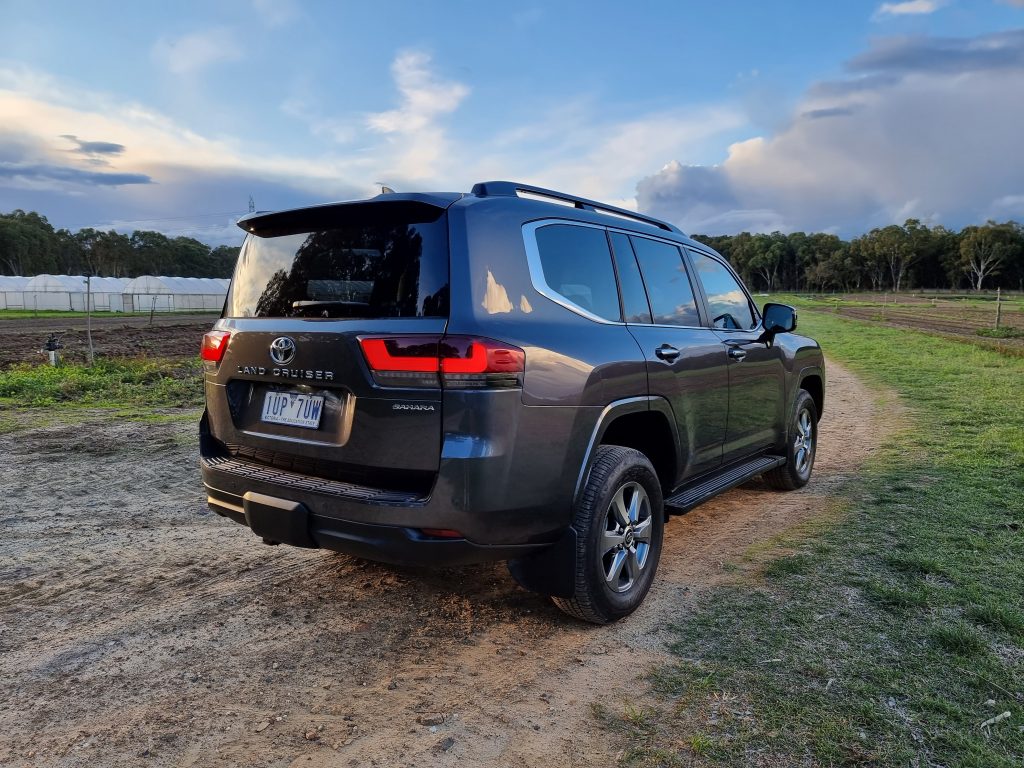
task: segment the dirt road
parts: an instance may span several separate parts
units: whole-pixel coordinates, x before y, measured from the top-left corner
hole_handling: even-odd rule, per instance
[[[752,483],[669,523],[657,584],[639,613],[612,627],[589,627],[569,620],[542,598],[519,590],[500,564],[429,572],[385,567],[330,553],[263,545],[245,529],[206,511],[198,477],[194,422],[119,422],[97,412],[71,423],[17,413],[28,428],[6,437],[0,476],[0,762],[3,766],[449,766],[576,766],[613,764],[616,744],[591,716],[592,702],[617,710],[646,691],[642,672],[663,659],[664,625],[688,610],[696,593],[726,576],[722,563],[739,558],[749,547],[821,512],[830,493],[883,439],[873,394],[833,363],[815,478],[801,493],[779,494]]]

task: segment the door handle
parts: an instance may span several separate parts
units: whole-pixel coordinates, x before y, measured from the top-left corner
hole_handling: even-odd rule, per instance
[[[668,344],[663,344],[655,350],[655,354],[658,358],[667,362],[672,362],[678,358],[681,352],[676,348]]]
[[[739,361],[742,361],[746,357],[747,353],[743,349],[736,347],[730,347],[728,350],[728,356],[732,359]]]

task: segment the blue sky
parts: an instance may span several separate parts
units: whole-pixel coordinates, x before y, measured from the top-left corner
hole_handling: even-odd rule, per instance
[[[306,2],[299,0],[208,0],[199,4],[0,2],[0,211],[35,208],[57,225],[158,229],[220,243],[239,240],[231,221],[253,195],[260,210],[369,195],[380,180],[400,190],[467,189],[478,180],[509,177],[654,212],[693,232],[818,229],[849,235],[911,216],[954,227],[991,217],[1024,219],[1024,0],[910,0],[906,2],[668,3]]]

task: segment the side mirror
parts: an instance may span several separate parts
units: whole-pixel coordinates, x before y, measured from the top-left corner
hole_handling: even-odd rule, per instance
[[[763,325],[766,334],[775,334],[795,331],[797,325],[797,313],[794,307],[782,304],[766,303],[763,309]]]

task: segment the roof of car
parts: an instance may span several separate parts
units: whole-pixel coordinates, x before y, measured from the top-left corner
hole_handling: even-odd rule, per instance
[[[350,217],[360,221],[372,220],[375,214],[386,214],[389,218],[399,215],[411,222],[434,221],[445,210],[460,199],[469,204],[477,200],[511,198],[540,204],[559,211],[563,217],[606,222],[612,218],[622,225],[631,224],[653,229],[697,245],[673,224],[645,214],[562,192],[513,181],[488,181],[475,184],[470,193],[396,193],[389,190],[372,198],[350,201],[342,201],[272,212],[255,212],[242,217],[237,222],[238,226],[248,232],[261,236],[275,236],[337,226],[340,218]],[[568,215],[567,209],[576,211],[576,216]]]

